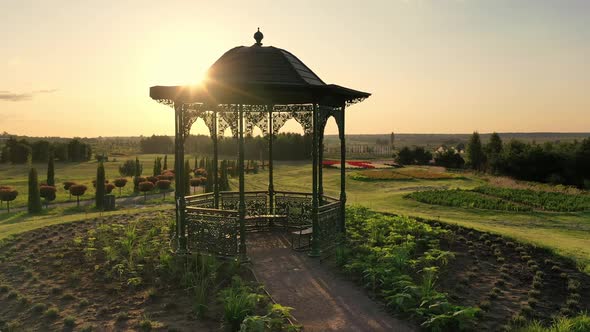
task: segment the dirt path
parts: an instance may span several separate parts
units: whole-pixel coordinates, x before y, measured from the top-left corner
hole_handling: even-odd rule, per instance
[[[299,253],[291,250],[287,239],[283,234],[265,233],[251,233],[248,242],[249,255],[252,261],[252,267],[257,277],[276,301],[282,305],[293,307],[293,315],[298,323],[302,324],[306,331],[413,331],[412,325],[394,318],[368,297],[364,292],[351,282],[342,279],[331,272],[316,259],[309,258],[305,253]]]

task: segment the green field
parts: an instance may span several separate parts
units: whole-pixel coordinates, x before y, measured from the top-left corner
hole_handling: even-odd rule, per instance
[[[575,258],[583,269],[590,273],[590,212],[551,212],[541,211],[513,212],[431,205],[404,198],[406,194],[419,190],[438,189],[471,189],[487,184],[483,179],[473,175],[463,174],[460,178],[431,180],[415,179],[408,181],[357,181],[347,177],[347,196],[349,204],[359,204],[378,211],[434,219],[498,233],[531,243],[550,248],[563,255]],[[275,190],[311,191],[311,165],[306,162],[275,162]],[[87,185],[89,189],[84,197],[92,198],[94,192],[91,182],[95,175],[97,163],[93,161],[84,163],[56,163],[56,182],[60,183],[66,180],[76,181]],[[0,218],[0,238],[9,234],[48,224],[59,222],[60,218],[56,215],[28,217],[21,214],[19,218]],[[0,185],[14,185],[20,193],[15,205],[25,206],[26,200],[26,183],[27,167],[23,166],[1,165],[0,170]],[[327,168],[323,170],[325,194],[338,197],[340,185],[340,170]],[[267,190],[268,174],[266,170],[262,170],[257,174],[251,174],[246,176],[246,190]],[[107,180],[119,177],[118,167],[126,158],[119,158],[118,162],[109,162],[105,164]],[[152,164],[155,155],[140,155],[145,174],[151,175]],[[60,186],[57,201],[68,201],[68,195]],[[36,165],[42,182],[45,177],[45,165]],[[123,193],[125,195],[132,195],[132,185],[128,184]],[[173,164],[173,158],[169,154],[168,161],[169,169]],[[231,179],[232,188],[237,188],[237,179]],[[16,226],[26,223],[27,227]],[[63,218],[79,218],[70,216]],[[352,170],[346,172],[352,174]]]

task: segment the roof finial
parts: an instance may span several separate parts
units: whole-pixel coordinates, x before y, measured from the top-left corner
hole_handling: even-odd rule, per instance
[[[261,46],[262,46],[261,40],[262,40],[264,36],[262,32],[260,32],[260,28],[259,27],[257,31],[254,35],[254,39],[256,40],[256,44],[254,45]]]

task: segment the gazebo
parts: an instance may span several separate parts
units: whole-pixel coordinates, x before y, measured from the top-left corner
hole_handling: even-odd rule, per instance
[[[256,43],[251,46],[241,46],[230,49],[209,68],[207,80],[200,86],[154,86],[150,88],[150,98],[175,109],[175,154],[176,252],[180,254],[198,252],[247,260],[246,237],[250,230],[281,228],[296,229],[311,235],[310,256],[317,256],[334,245],[339,237],[345,233],[345,160],[346,156],[345,133],[345,108],[367,98],[371,94],[332,84],[326,84],[292,53],[276,47],[262,45],[263,34],[258,30],[254,35]],[[273,138],[288,119],[294,119],[301,124],[306,135],[312,135],[312,187],[309,193],[278,191],[273,186]],[[184,142],[194,122],[200,118],[207,124],[213,143],[213,192],[184,197]],[[268,143],[268,191],[246,191],[244,181],[244,134],[251,134],[255,126],[260,128]],[[333,116],[338,127],[341,150],[341,185],[339,198],[324,196],[322,170],[324,129],[328,118]],[[238,157],[239,191],[220,192],[218,176],[218,139],[228,127],[238,142]]]

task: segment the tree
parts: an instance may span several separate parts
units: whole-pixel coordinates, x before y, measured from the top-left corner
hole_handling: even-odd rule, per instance
[[[194,161],[194,165],[193,169],[197,169],[198,167],[198,158],[195,154]]]
[[[476,130],[472,135],[468,143],[467,148],[467,163],[469,167],[475,170],[482,170],[485,162],[485,155],[483,150],[481,141],[479,133]]]
[[[118,189],[119,187],[120,195],[121,197],[122,188],[125,187],[125,186],[128,181],[126,178],[119,178],[114,180],[114,184]]]
[[[135,169],[134,176],[134,191],[137,192],[138,190],[138,185],[140,181],[137,179],[141,176],[142,172],[142,166],[140,162],[139,161],[138,157],[136,157],[135,162],[135,166],[134,171]],[[145,181],[145,180],[146,179],[142,180]]]
[[[498,133],[494,132],[493,132],[490,137],[490,141],[487,143],[486,147],[486,151],[488,154],[495,155],[502,153],[503,147],[503,143]]]
[[[71,187],[72,186],[76,184],[75,182],[70,181],[66,181],[64,182],[63,183],[63,188],[70,193],[69,200],[71,200],[71,192],[69,190]]]
[[[49,156],[48,163],[47,174],[47,178],[46,182],[48,186],[55,186],[55,176],[54,161],[54,157],[52,152]]]
[[[162,172],[162,170],[161,157],[156,157],[154,161],[153,174],[154,177],[161,174]]]
[[[435,165],[444,167],[449,168],[461,168],[464,166],[465,162],[459,153],[458,153],[453,149],[446,149],[441,152],[437,152],[434,158]]]
[[[105,173],[104,166],[102,162],[100,162],[97,168],[96,184],[95,199],[95,204],[97,209],[101,210],[104,208],[105,186]]]
[[[391,132],[390,137],[390,145],[392,149],[394,148],[395,136],[394,132]]]
[[[169,153],[173,151],[174,143],[170,137],[166,136],[161,136],[153,135],[150,137],[141,139],[140,143],[140,147],[141,153]]]
[[[432,154],[430,151],[426,151],[424,147],[415,147],[413,153],[416,164],[423,165],[429,164],[429,163],[432,159]]]
[[[136,163],[135,161],[130,159],[131,160],[126,160],[123,164],[119,166],[119,172],[121,176],[128,176],[130,177],[135,176],[135,171]]]
[[[139,190],[144,193],[144,202],[146,202],[147,198],[147,192],[148,192],[154,189],[154,185],[152,182],[146,181],[142,181],[144,182],[140,182],[138,186]]]
[[[35,168],[31,167],[29,172],[28,185],[28,213],[36,213],[41,212],[42,208],[39,190],[38,176]]]
[[[78,184],[74,184],[69,188],[70,194],[76,196],[77,200],[77,207],[81,206],[80,205],[80,196],[84,195],[85,191],[86,193],[87,187],[84,185]]]
[[[170,189],[171,185],[171,181],[167,180],[159,180],[156,182],[156,186],[159,190],[159,191],[163,193],[163,199],[165,199],[167,193]]]
[[[56,199],[56,191],[57,191],[56,187],[47,185],[43,185],[39,187],[40,197],[44,198],[45,203],[46,207],[47,209],[48,207],[49,202],[50,202]]]
[[[10,210],[10,202],[14,200],[15,200],[18,195],[18,191],[9,187],[5,187],[0,189],[0,201],[7,202],[7,211],[9,214]]]
[[[168,170],[167,157],[167,155],[164,156],[163,165],[163,170]]]
[[[32,156],[32,160],[35,162],[44,162],[48,160],[50,153],[50,144],[48,141],[44,140],[39,140],[34,142],[29,146],[31,146]]]
[[[410,165],[414,163],[414,156],[412,151],[407,147],[403,147],[398,153],[396,160],[399,164],[406,165]]]

